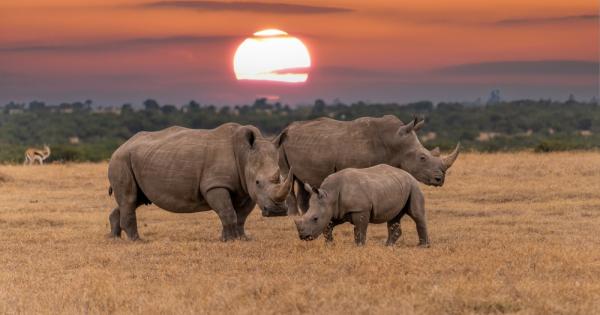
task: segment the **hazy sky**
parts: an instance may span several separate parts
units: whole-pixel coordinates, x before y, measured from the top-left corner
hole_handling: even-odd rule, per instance
[[[490,90],[500,88],[504,98],[547,98],[566,99],[571,92],[581,99],[588,99],[599,94],[599,25],[597,0],[455,0],[451,1],[353,0],[188,1],[92,0],[1,0],[0,5],[0,102],[41,100],[55,102],[91,99],[100,104],[140,103],[147,98],[156,98],[159,102],[180,104],[194,99],[202,103],[229,104],[248,103],[263,95],[277,95],[286,103],[308,103],[316,99],[355,101],[473,100],[479,97],[486,98]],[[278,28],[302,39],[309,48],[314,62],[308,82],[302,85],[237,82],[232,71],[232,57],[238,44],[254,32],[266,28]]]

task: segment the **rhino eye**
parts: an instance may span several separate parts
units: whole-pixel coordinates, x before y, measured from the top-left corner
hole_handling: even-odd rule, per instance
[[[318,217],[314,217],[312,220],[314,221],[312,222],[317,222],[318,221]]]
[[[424,160],[425,162],[427,158],[426,157],[426,156],[421,156],[420,159],[420,161],[424,162]]]
[[[259,179],[258,181],[257,179],[255,183],[257,184],[255,185],[257,185],[261,184],[260,183]]]

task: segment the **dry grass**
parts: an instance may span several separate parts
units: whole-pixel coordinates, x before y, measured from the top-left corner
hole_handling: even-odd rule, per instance
[[[437,189],[425,187],[432,248],[419,250],[413,222],[406,217],[403,221],[404,234],[395,248],[382,246],[386,236],[385,224],[369,226],[367,247],[354,247],[350,224],[342,226],[335,231],[336,242],[325,247],[322,238],[310,243],[300,241],[290,218],[262,218],[256,210],[249,219],[247,229],[252,242],[219,243],[220,223],[214,213],[172,214],[154,207],[143,207],[138,210],[141,235],[147,242],[111,241],[103,237],[108,231],[107,216],[114,203],[107,195],[106,164],[55,165],[38,167],[2,166],[0,172],[12,179],[0,184],[0,313],[352,313],[393,313],[462,314],[469,313],[600,314],[600,153],[562,153],[543,155],[520,153],[516,154],[463,154],[452,169],[445,186]]]

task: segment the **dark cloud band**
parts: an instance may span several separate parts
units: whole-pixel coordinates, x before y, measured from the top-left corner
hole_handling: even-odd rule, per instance
[[[228,2],[206,1],[160,1],[156,2],[151,2],[140,5],[146,8],[170,8],[187,9],[207,11],[234,11],[264,13],[293,14],[326,14],[351,12],[354,10],[348,8],[320,6],[297,4],[266,2],[246,2],[234,1]]]
[[[440,74],[455,75],[599,75],[600,69],[600,63],[596,61],[562,60],[544,60],[540,61],[510,61],[488,62],[466,64],[447,67],[436,70],[435,72]]]
[[[544,24],[570,22],[596,21],[597,22],[599,18],[599,14],[588,14],[586,15],[563,16],[555,17],[531,18],[524,18],[506,19],[498,21],[494,24],[502,26],[517,26],[521,25]]]
[[[24,45],[0,47],[0,52],[64,52],[99,51],[125,49],[140,47],[144,47],[172,45],[182,45],[187,44],[192,45],[211,44],[228,42],[242,37],[233,36],[173,36],[169,37],[158,37],[154,38],[150,37],[136,38],[121,40],[101,42],[83,43],[42,44],[40,45]]]

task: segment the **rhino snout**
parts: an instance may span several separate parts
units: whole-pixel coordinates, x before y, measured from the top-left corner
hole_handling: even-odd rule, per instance
[[[303,224],[304,226],[302,218],[294,218],[294,222],[298,231],[298,234],[300,239],[305,241],[309,241],[314,240],[314,236],[310,233],[304,230]]]
[[[437,175],[433,177],[433,183],[431,183],[435,186],[442,186],[444,183],[444,175]]]

